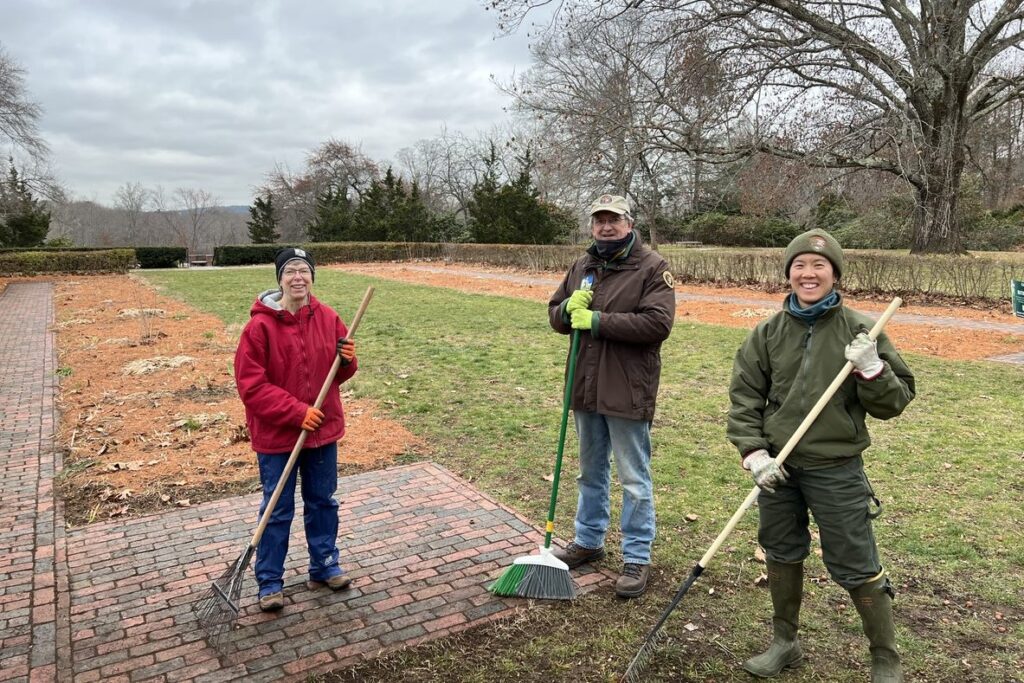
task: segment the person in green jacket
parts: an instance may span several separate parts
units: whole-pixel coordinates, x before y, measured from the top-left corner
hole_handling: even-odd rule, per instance
[[[884,333],[874,342],[866,334],[874,322],[869,317],[845,307],[836,286],[844,266],[841,245],[826,231],[812,230],[795,237],[786,249],[784,271],[792,290],[779,313],[757,325],[737,352],[732,373],[727,436],[740,452],[742,464],[760,488],[758,542],[764,547],[773,609],[774,639],[766,652],[747,660],[742,667],[757,676],[770,677],[803,659],[797,633],[803,581],[803,562],[810,552],[809,511],[818,525],[823,560],[833,580],[849,591],[862,620],[872,656],[872,682],[903,681],[891,608],[894,592],[882,565],[871,525],[881,508],[864,471],[862,452],[871,444],[864,416],[886,419],[898,416],[915,396],[915,380],[909,369]],[[774,459],[806,415],[848,360],[855,368],[781,467]]]

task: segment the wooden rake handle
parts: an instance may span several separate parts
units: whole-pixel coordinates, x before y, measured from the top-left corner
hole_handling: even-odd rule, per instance
[[[266,507],[250,543],[250,548],[255,548],[259,542],[282,493],[285,484],[288,479],[309,434],[307,430],[301,430],[280,478]],[[316,399],[313,407],[319,409],[323,403],[338,371],[341,363],[341,357],[336,355],[333,363]],[[374,293],[374,286],[369,286],[348,330],[348,337],[352,338]]]
[[[783,463],[852,371],[854,367],[848,360],[841,370],[806,416],[775,459],[779,466]],[[755,485],[721,532],[698,563],[702,570],[706,568],[714,556],[748,509],[758,497],[760,489]],[[874,341],[902,303],[902,299],[896,296],[867,334]]]

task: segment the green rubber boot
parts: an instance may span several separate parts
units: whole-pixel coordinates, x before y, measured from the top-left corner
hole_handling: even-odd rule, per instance
[[[872,660],[871,679],[872,683],[902,683],[903,679],[899,655],[897,649],[892,608],[892,590],[888,579],[884,575],[849,591],[862,620],[864,632],[869,641]]]
[[[743,668],[753,675],[764,678],[775,676],[785,668],[795,666],[802,660],[803,656],[797,635],[803,583],[803,563],[789,564],[778,563],[768,560],[766,564],[774,611],[773,618],[773,640],[767,651],[744,662]]]

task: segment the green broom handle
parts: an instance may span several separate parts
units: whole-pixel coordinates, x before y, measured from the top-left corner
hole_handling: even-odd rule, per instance
[[[571,399],[571,394],[575,371],[580,335],[580,330],[573,329],[572,340],[564,393],[559,438],[547,521],[544,548],[550,548],[554,527],[554,519],[567,427],[567,421]]]
[[[283,491],[284,486],[292,471],[300,453],[310,432],[302,429],[299,436],[276,486],[262,516],[249,546],[255,548],[258,544]],[[337,354],[317,397],[313,407],[319,409],[323,403],[339,369],[341,359]],[[348,337],[353,336],[374,293],[374,286],[369,286],[366,291],[351,325],[348,329]]]

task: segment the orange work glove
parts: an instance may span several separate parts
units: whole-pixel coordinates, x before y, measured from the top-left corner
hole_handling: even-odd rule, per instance
[[[341,359],[341,364],[344,366],[350,364],[355,357],[355,342],[347,338],[340,338],[337,343],[337,352]]]
[[[306,411],[306,415],[302,423],[302,429],[308,431],[315,431],[323,423],[324,413],[320,410],[312,406],[309,406]]]

